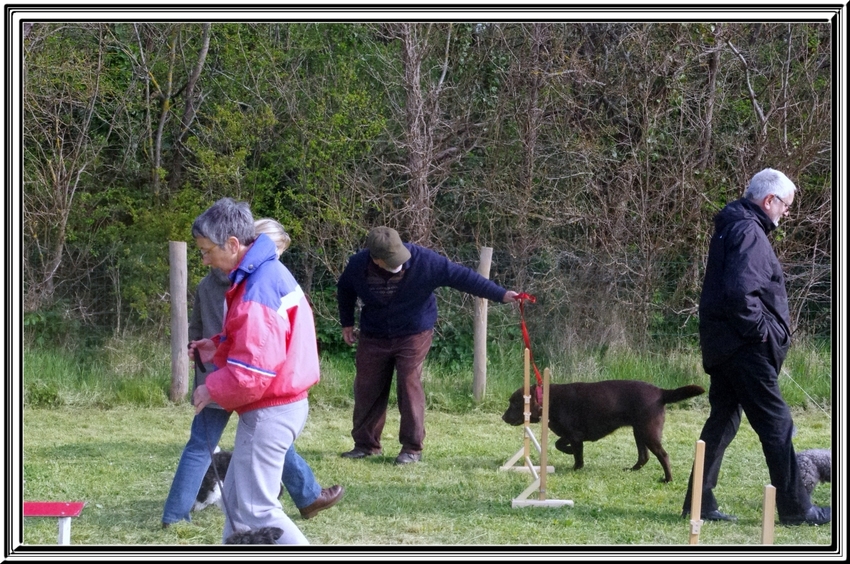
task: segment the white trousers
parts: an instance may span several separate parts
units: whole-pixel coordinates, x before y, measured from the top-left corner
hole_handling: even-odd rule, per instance
[[[265,527],[279,527],[285,532],[277,541],[278,544],[310,544],[305,536],[285,513],[278,498],[281,490],[281,477],[286,453],[304,427],[308,412],[308,399],[294,403],[259,409],[240,415],[236,432],[233,454],[224,482],[223,492],[226,515],[223,536],[224,541],[233,533]]]

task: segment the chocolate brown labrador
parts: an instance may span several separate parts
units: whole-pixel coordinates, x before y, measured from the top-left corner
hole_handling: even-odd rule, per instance
[[[643,467],[649,459],[649,452],[653,453],[661,464],[664,471],[663,482],[670,482],[672,478],[668,453],[662,447],[661,440],[665,417],[665,405],[685,400],[702,394],[706,391],[698,385],[689,385],[673,389],[663,389],[643,381],[631,380],[609,380],[589,383],[549,384],[549,429],[559,437],[555,444],[557,450],[574,456],[574,469],[580,469],[584,466],[583,451],[583,442],[596,441],[625,426],[632,426],[638,453],[638,460],[631,470],[637,470]],[[509,406],[501,418],[507,423],[516,426],[524,423],[524,411],[523,388],[511,394]],[[530,413],[530,423],[539,423],[542,413],[542,407],[537,399],[536,386],[531,386]]]

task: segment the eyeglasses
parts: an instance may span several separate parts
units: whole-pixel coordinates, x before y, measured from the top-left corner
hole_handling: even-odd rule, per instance
[[[774,197],[784,204],[786,211],[791,209],[791,206],[786,203],[782,198],[775,194],[774,193]]]
[[[208,249],[199,248],[200,253],[203,259],[204,256],[205,257],[216,248],[215,246]]]

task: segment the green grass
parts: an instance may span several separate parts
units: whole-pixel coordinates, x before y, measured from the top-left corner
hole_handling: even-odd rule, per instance
[[[398,411],[392,402],[383,438],[386,455],[362,460],[341,459],[338,454],[350,448],[353,366],[351,356],[322,358],[322,381],[310,391],[311,413],[297,446],[323,485],[344,484],[347,496],[339,505],[306,522],[285,495],[282,505],[313,545],[346,552],[371,547],[421,546],[432,550],[453,547],[492,549],[536,546],[628,550],[632,547],[688,548],[689,524],[679,516],[695,445],[708,408],[706,394],[669,407],[663,442],[671,457],[674,482],[661,484],[662,469],[654,458],[638,472],[623,471],[637,459],[629,428],[585,446],[585,469],[572,471],[572,458],[555,450],[550,435],[549,462],[557,471],[547,477],[547,499],[572,499],[574,507],[512,507],[510,503],[532,483],[528,473],[499,470],[522,445],[522,429],[508,426],[499,419],[511,393],[522,384],[523,363],[520,351],[490,351],[485,398],[475,403],[471,391],[472,371],[428,363],[423,377],[428,402],[426,446],[422,463],[396,468]],[[160,525],[162,507],[194,414],[187,400],[172,405],[168,400],[170,363],[167,347],[130,342],[83,353],[29,348],[24,351],[23,498],[27,500],[86,500],[87,506],[71,527],[74,545],[162,548],[219,545],[223,523],[223,514],[214,506],[194,515],[193,521],[163,530]],[[722,510],[737,514],[739,523],[705,523],[698,541],[702,547],[759,547],[762,497],[768,477],[759,441],[745,421],[726,455],[717,492]],[[590,381],[614,378],[641,379],[667,388],[692,383],[709,386],[696,353],[680,352],[654,356],[610,351],[603,355],[574,355],[551,362],[552,382]],[[790,354],[779,383],[793,410],[798,431],[795,448],[828,448],[832,443],[830,351],[797,347]],[[827,551],[833,540],[831,527],[776,527],[775,544],[791,549]],[[30,518],[23,520],[24,545],[41,546],[56,543],[56,520]],[[814,494],[815,503],[831,504],[832,487],[825,483]],[[234,416],[221,445],[231,447],[237,423]]]
[[[689,524],[679,516],[698,432],[707,414],[704,409],[684,409],[668,408],[664,445],[671,457],[674,482],[661,484],[662,469],[654,458],[638,472],[625,471],[637,458],[630,430],[624,429],[585,447],[586,468],[572,471],[572,459],[555,450],[550,437],[549,462],[557,471],[547,476],[547,499],[574,501],[574,507],[512,507],[511,503],[533,480],[527,473],[499,470],[522,446],[522,429],[503,424],[497,411],[473,410],[463,413],[428,412],[426,446],[422,462],[406,467],[396,467],[398,412],[391,409],[384,435],[385,455],[361,460],[341,459],[339,453],[351,447],[349,408],[313,408],[297,446],[323,485],[344,484],[347,493],[342,503],[305,522],[287,497],[281,498],[285,509],[313,545],[331,545],[338,549],[399,545],[504,547],[534,545],[565,546],[609,546],[616,551],[636,545],[674,548],[688,544]],[[145,408],[78,408],[26,409],[24,413],[24,500],[84,500],[88,504],[71,528],[74,545],[219,545],[224,515],[214,506],[195,514],[193,522],[160,529],[161,509],[193,416],[189,405]],[[700,535],[700,546],[759,545],[763,488],[769,480],[757,438],[746,423],[727,452],[717,492],[722,509],[738,515],[739,523],[704,523]],[[794,414],[799,433],[794,442],[798,449],[830,446],[830,425],[821,411],[799,411]],[[832,540],[830,527],[776,527],[775,545],[826,548]],[[56,521],[31,518],[24,520],[23,541],[28,546],[56,542]],[[815,502],[830,504],[831,486],[825,483],[815,491]],[[233,419],[221,443],[230,448],[237,423]]]
[[[77,352],[29,347],[24,350],[24,402],[29,407],[50,407],[63,406],[111,408],[122,405],[145,407],[163,407],[169,404],[171,360],[169,347],[141,340],[111,343],[102,349]],[[665,388],[671,388],[694,383],[708,388],[709,378],[702,370],[698,351],[676,351],[661,355],[620,351],[606,353],[603,357],[590,353],[575,353],[556,359],[546,365],[538,363],[539,371],[550,368],[552,383],[626,379],[643,380]],[[463,412],[473,409],[500,410],[504,399],[523,384],[524,365],[521,349],[503,351],[491,345],[487,369],[485,396],[479,403],[473,398],[471,361],[465,369],[427,361],[423,377],[429,410]],[[790,406],[828,411],[831,405],[832,377],[830,351],[811,346],[797,346],[792,349],[782,370],[780,388]],[[322,383],[311,392],[311,400],[315,406],[351,408],[354,363],[352,355],[336,356],[325,355],[322,359]],[[703,396],[694,400],[695,405],[707,405],[707,398]],[[531,383],[535,382],[535,372],[530,370]]]

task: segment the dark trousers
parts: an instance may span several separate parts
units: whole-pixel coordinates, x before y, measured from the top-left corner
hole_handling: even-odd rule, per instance
[[[772,484],[776,489],[776,506],[780,517],[803,514],[812,504],[801,480],[792,443],[793,423],[790,411],[780,392],[778,382],[778,367],[771,365],[768,344],[751,344],[743,347],[729,360],[708,370],[710,381],[709,397],[710,412],[699,437],[705,443],[705,450],[701,514],[718,509],[718,504],[713,491],[717,484],[721,463],[725,450],[734,438],[740,425],[742,410],[760,440]],[[692,471],[683,508],[685,512],[690,512],[693,475]]]
[[[356,447],[373,452],[381,449],[381,436],[385,421],[393,374],[397,374],[397,397],[400,416],[399,441],[402,446],[401,452],[418,453],[422,451],[425,434],[424,422],[425,408],[425,397],[421,379],[424,362],[432,342],[433,331],[429,330],[413,335],[387,339],[366,337],[361,334],[358,341],[356,356],[356,373],[354,383],[353,439]]]

